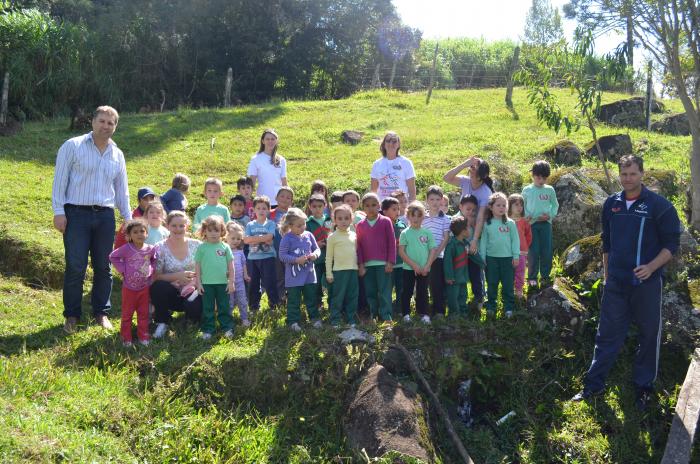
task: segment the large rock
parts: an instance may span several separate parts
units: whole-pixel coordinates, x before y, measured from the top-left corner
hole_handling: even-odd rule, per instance
[[[690,126],[686,113],[680,113],[678,114],[670,115],[665,117],[659,121],[654,122],[651,126],[651,130],[662,133],[671,135],[684,136],[690,135]]]
[[[698,248],[698,242],[688,230],[684,228],[680,236],[680,244],[679,249],[670,262],[666,265],[665,273],[666,279],[670,281],[687,280],[688,275],[692,276],[700,273],[700,251]]]
[[[631,139],[628,134],[617,134],[600,137],[598,140],[600,147],[606,160],[616,163],[622,156],[626,155],[633,154],[633,148]],[[593,157],[598,157],[598,151],[594,141],[590,141],[585,147],[587,155]]]
[[[556,278],[553,286],[544,289],[528,299],[528,310],[534,317],[561,330],[562,334],[570,334],[578,330],[583,326],[583,322],[587,316],[587,310],[572,287],[571,282],[566,279],[560,278]]]
[[[680,193],[679,184],[677,177],[676,172],[671,170],[653,169],[645,169],[643,180],[645,186],[654,192],[668,199],[677,195]]]
[[[561,261],[562,263],[563,274],[576,282],[583,283],[586,287],[590,287],[594,282],[603,277],[602,254],[602,246],[600,233],[596,235],[577,240],[563,252]]]
[[[542,156],[552,163],[561,166],[580,166],[583,152],[576,144],[568,140],[560,140],[542,153]]]
[[[562,250],[579,239],[599,233],[601,229],[600,218],[602,206],[608,196],[599,185],[585,174],[583,170],[578,170],[559,177],[554,186],[559,204],[559,212],[553,221],[553,241],[555,250]]]
[[[677,333],[693,341],[696,346],[700,339],[700,311],[696,306],[698,302],[694,300],[694,293],[697,292],[700,282],[684,280],[667,286],[664,290],[662,301],[662,316],[664,324],[664,330],[673,333]]]
[[[363,137],[364,133],[359,131],[350,130],[346,130],[341,133],[341,137],[342,141],[351,145],[356,145],[360,143]]]
[[[634,97],[629,99],[617,101],[609,104],[601,105],[599,110],[598,119],[612,125],[636,128],[646,128],[646,122],[645,114],[646,106],[646,99],[643,97]],[[660,113],[664,111],[663,104],[656,100],[652,100],[652,113]]]
[[[423,414],[424,408],[419,396],[414,392],[404,386],[386,369],[381,365],[375,364],[368,371],[362,380],[350,404],[344,426],[351,447],[359,452],[363,449],[370,458],[382,456],[391,451],[396,451],[429,462],[435,461],[432,446],[427,440],[427,427]]]

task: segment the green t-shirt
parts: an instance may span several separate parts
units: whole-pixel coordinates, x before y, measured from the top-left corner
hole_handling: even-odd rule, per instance
[[[217,215],[222,217],[225,225],[231,220],[229,211],[227,207],[223,205],[219,204],[215,205],[209,205],[206,203],[197,208],[194,219],[193,226],[193,231],[196,231],[200,229],[202,221],[208,217],[212,215]]]
[[[228,244],[222,242],[216,243],[203,242],[197,249],[194,258],[195,262],[200,264],[201,272],[200,280],[202,284],[227,284],[228,263],[233,260],[232,252]]]
[[[405,252],[408,257],[420,267],[426,266],[430,254],[430,250],[437,247],[436,243],[432,234],[429,230],[423,228],[417,229],[410,227],[402,232],[399,240],[399,244],[404,247]],[[404,262],[402,267],[407,270],[413,270],[409,264]]]
[[[547,221],[551,223],[553,218],[557,215],[559,206],[554,188],[546,184],[539,188],[535,184],[530,184],[523,189],[522,194],[525,204],[524,215],[531,218],[531,223],[536,222],[538,217],[544,214],[548,214],[550,219]]]

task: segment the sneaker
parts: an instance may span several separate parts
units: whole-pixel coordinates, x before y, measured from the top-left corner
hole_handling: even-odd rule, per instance
[[[645,412],[653,399],[653,391],[649,389],[637,389],[636,394],[635,402],[635,406],[639,412]]]
[[[538,283],[537,280],[529,280],[528,283],[528,287],[531,288],[536,288]]]
[[[153,337],[154,338],[162,338],[167,332],[168,327],[167,324],[163,323],[158,323],[154,332]]]
[[[144,347],[149,346],[150,342],[149,340],[139,340],[139,344]]]
[[[570,402],[579,402],[591,399],[600,396],[604,393],[604,389],[596,391],[592,391],[585,388],[579,392],[571,398]]]
[[[407,323],[411,322],[411,318],[409,314],[407,314],[403,316],[403,321]]]
[[[313,327],[317,329],[318,329],[322,327],[322,322],[321,320],[317,320],[313,323]]]
[[[112,330],[113,326],[107,317],[107,316],[103,315],[99,315],[95,317],[95,320],[96,324],[106,330]]]
[[[131,348],[133,345],[131,341],[123,341],[123,347],[126,348]]]
[[[341,328],[342,327],[338,324],[333,324],[332,327],[334,330],[337,330]]]
[[[251,324],[249,320],[247,319],[243,319],[241,323],[243,327],[249,327]]]
[[[301,332],[302,328],[301,327],[298,323],[294,323],[290,325],[290,329],[295,332]]]
[[[71,334],[75,332],[78,323],[78,319],[75,317],[67,317],[65,320],[64,324],[63,329],[67,334]]]
[[[202,332],[201,335],[201,339],[204,340],[209,340],[212,338],[212,334],[207,332]]]
[[[234,336],[234,331],[229,329],[224,333],[224,337],[228,339],[232,339]]]
[[[427,325],[431,324],[431,320],[429,316],[427,315],[423,315],[421,318],[421,322]]]
[[[511,318],[513,315],[513,311],[507,311],[506,310],[505,315],[507,318]]]

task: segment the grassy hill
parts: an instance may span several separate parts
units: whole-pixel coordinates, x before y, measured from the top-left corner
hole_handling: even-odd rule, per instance
[[[338,344],[331,329],[293,335],[284,328],[283,313],[264,313],[249,330],[237,332],[236,339],[206,343],[197,338],[197,329],[178,319],[172,337],[137,350],[123,350],[117,332],[108,334],[88,325],[70,338],[63,335],[59,276],[62,268],[62,237],[51,228],[51,186],[56,149],[71,135],[64,120],[28,124],[18,136],[0,139],[0,205],[0,385],[0,461],[138,462],[350,462],[352,454],[343,439],[342,422],[346,399],[359,372],[380,356],[392,337],[384,329],[368,327],[378,339],[377,346],[347,349]],[[472,91],[437,91],[426,108],[423,95],[380,92],[362,93],[341,101],[281,102],[222,110],[184,110],[160,114],[124,115],[114,139],[126,154],[132,199],[144,184],[164,193],[176,171],[188,173],[194,182],[189,202],[194,206],[204,200],[200,192],[205,177],[222,177],[226,193],[234,193],[234,179],[243,174],[264,128],[273,126],[280,135],[280,151],[288,160],[289,181],[301,199],[305,197],[314,178],[324,179],[331,189],[368,189],[370,164],[379,157],[378,140],[387,129],[396,130],[402,136],[402,153],[415,162],[419,189],[440,181],[447,169],[475,153],[489,160],[495,177],[521,182],[532,160],[560,137],[538,125],[522,91],[516,90],[514,101],[521,118],[515,122],[503,104],[503,89]],[[424,369],[447,405],[453,406],[459,381],[474,378],[476,425],[458,431],[476,462],[659,462],[678,392],[690,352],[676,345],[668,333],[662,347],[657,410],[643,417],[634,410],[629,378],[634,346],[628,343],[611,379],[609,393],[594,405],[573,405],[565,402],[581,385],[581,376],[591,359],[595,317],[577,337],[563,337],[524,318],[516,320],[443,322],[424,334],[406,337],[402,343],[425,354]],[[600,135],[629,132],[635,144],[644,144],[647,167],[675,170],[681,180],[688,178],[688,139],[601,126]],[[454,455],[444,430],[434,423],[430,433],[442,462],[450,462]],[[365,132],[364,142],[352,147],[340,143],[340,133],[347,128]],[[485,360],[479,353],[483,348],[503,355],[504,361]],[[499,428],[494,421],[512,409],[517,417]],[[581,146],[590,139],[584,128],[569,137]],[[118,292],[115,288],[115,311],[119,311]],[[624,96],[606,95],[607,102]]]

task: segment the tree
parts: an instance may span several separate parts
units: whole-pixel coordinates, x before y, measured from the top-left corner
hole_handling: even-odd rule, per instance
[[[613,186],[607,167],[605,156],[599,145],[596,128],[595,117],[600,107],[602,92],[601,82],[612,76],[613,78],[622,74],[627,65],[622,54],[608,57],[603,61],[607,65],[597,74],[589,74],[587,65],[594,52],[594,39],[590,31],[579,27],[575,33],[573,48],[563,41],[541,49],[539,58],[524,66],[518,74],[516,78],[528,88],[529,103],[535,107],[538,119],[557,133],[564,128],[567,134],[580,128],[584,123],[590,131],[603,169],[609,186]],[[576,97],[577,102],[574,114],[569,114],[562,109],[555,96],[551,93],[550,88],[557,83],[556,75],[562,75],[565,84]],[[559,65],[563,69],[556,69]]]
[[[379,50],[392,61],[392,68],[389,83],[389,88],[393,88],[393,84],[398,61],[410,54],[419,47],[422,34],[420,30],[411,28],[402,24],[401,20],[395,16],[386,19],[382,24],[378,32]]]
[[[564,38],[564,34],[560,15],[558,10],[552,6],[549,0],[532,0],[532,4],[527,14],[526,18],[524,34],[524,42],[531,45],[544,46],[560,41]]]
[[[696,0],[634,0],[634,13],[637,24],[635,35],[646,49],[665,67],[675,88],[675,92],[682,103],[689,122],[692,143],[690,164],[692,192],[691,225],[696,230],[700,230],[700,7]]]
[[[591,30],[595,32],[595,36],[600,36],[616,30],[624,30],[626,34],[625,49],[627,62],[632,66],[634,62],[634,49],[635,45],[634,34],[634,25],[633,0],[570,0],[563,8],[564,16],[569,19],[574,19]]]

